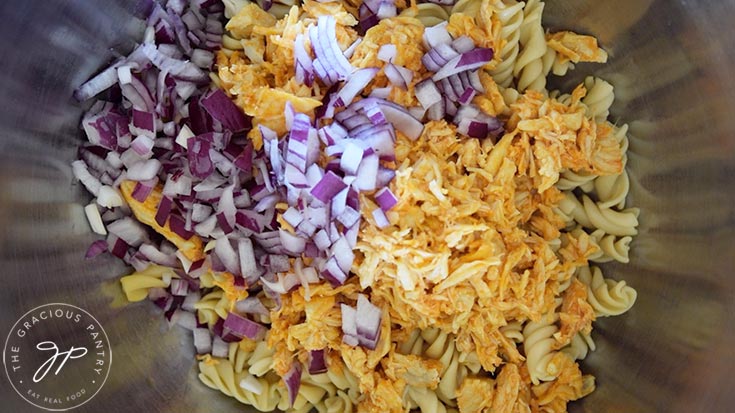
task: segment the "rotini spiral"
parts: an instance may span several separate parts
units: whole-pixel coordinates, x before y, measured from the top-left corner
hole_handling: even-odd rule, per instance
[[[406,395],[411,406],[415,406],[423,413],[447,413],[447,408],[438,397],[438,392],[424,387],[417,387],[407,386]]]
[[[272,411],[277,407],[282,398],[287,397],[285,388],[277,375],[273,372],[264,377],[256,377],[245,370],[238,373],[229,359],[214,359],[210,362],[204,361],[199,362],[199,379],[207,386],[236,399],[242,403],[250,405],[261,411]]]
[[[619,237],[605,233],[599,229],[588,234],[590,241],[595,244],[598,248],[597,252],[588,257],[589,260],[598,263],[603,263],[613,261],[617,261],[623,263],[629,263],[629,257],[630,243],[633,238],[629,236]],[[569,232],[573,235],[578,238],[582,232],[586,232],[579,226]]]
[[[620,144],[623,155],[623,169],[621,173],[617,175],[603,176],[598,177],[594,180],[593,187],[598,200],[598,204],[602,207],[614,207],[620,209],[624,208],[626,198],[630,188],[630,179],[626,168],[627,160],[627,155],[626,155],[628,144],[627,132],[628,126],[624,125],[615,129],[614,136]]]
[[[504,88],[508,88],[513,80],[513,69],[519,53],[520,27],[523,22],[523,11],[524,3],[513,0],[497,0],[492,4],[495,8],[495,12],[502,26],[500,32],[500,36],[505,42],[499,53],[500,57],[500,62],[490,73],[497,84]]]
[[[608,117],[610,107],[614,100],[614,89],[612,85],[606,81],[589,75],[584,82],[587,92],[586,96],[581,100],[586,106],[586,112],[587,116],[599,122],[604,121]]]
[[[400,344],[397,350],[404,354],[418,355],[440,361],[443,367],[440,373],[440,382],[436,390],[436,395],[440,401],[450,406],[456,406],[456,392],[469,371],[465,363],[472,365],[473,369],[479,367],[479,360],[475,361],[471,356],[464,356],[464,362],[460,362],[460,353],[456,348],[454,336],[446,333],[437,328],[432,328],[421,331],[415,330],[406,342]]]
[[[206,323],[210,328],[216,324],[219,319],[226,319],[231,304],[221,289],[216,289],[203,297],[193,306],[197,311],[198,319],[200,323]]]
[[[600,269],[596,267],[582,266],[577,271],[577,278],[588,286],[588,300],[594,309],[597,317],[613,316],[622,314],[629,310],[635,302],[637,297],[637,293],[635,289],[627,285],[625,281],[617,281],[604,278]]]
[[[421,3],[416,5],[416,8],[407,8],[399,15],[406,17],[415,17],[426,27],[432,27],[449,19],[449,14],[445,8],[435,3]]]
[[[574,172],[569,170],[565,170],[560,174],[560,178],[556,185],[561,190],[566,191],[570,191],[576,188],[580,188],[583,192],[589,193],[594,190],[594,180],[596,179],[596,175]]]
[[[150,289],[155,288],[164,288],[168,286],[172,278],[179,278],[172,268],[151,264],[145,269],[121,278],[122,288],[129,302],[136,302],[144,300],[148,295]]]
[[[587,335],[579,332],[573,336],[570,344],[562,349],[560,350],[570,356],[574,360],[584,360],[590,351],[595,351],[596,347],[594,342],[590,335]]]
[[[513,74],[517,82],[517,88],[520,92],[530,89],[540,91],[545,91],[546,81],[546,75],[544,71],[543,57],[546,55],[547,46],[544,31],[541,20],[544,7],[544,3],[539,0],[529,0],[524,7],[524,17],[520,29],[520,44],[521,48],[520,53],[514,65]]]
[[[478,16],[483,2],[482,0],[458,0],[451,8],[450,14],[461,13],[465,14],[469,16]]]
[[[524,340],[523,331],[523,327],[521,323],[517,321],[514,321],[500,328],[501,333],[509,339],[517,343],[522,343]]]
[[[555,379],[558,372],[552,362],[552,360],[556,352],[554,348],[556,341],[553,336],[559,331],[555,323],[559,317],[558,313],[554,313],[537,322],[531,321],[526,324],[523,330],[524,341],[523,345],[527,362],[527,366],[531,379],[534,384],[538,384],[542,381],[549,381]]]
[[[336,395],[326,398],[323,403],[325,408],[324,413],[352,413],[354,409],[354,401],[349,397],[345,391],[339,390],[336,393]]]
[[[568,60],[560,59],[558,58],[558,54],[555,50],[551,48],[547,48],[546,54],[543,57],[543,71],[545,75],[552,73],[557,76],[564,76],[571,70],[575,67],[574,63]]]
[[[292,407],[289,402],[288,393],[280,378],[273,369],[273,360],[274,350],[269,349],[265,341],[255,342],[244,340],[243,342],[230,344],[227,358],[213,358],[199,363],[200,378],[207,386],[219,390],[243,403],[251,405],[262,411],[271,411],[275,409],[297,413],[311,412],[315,407],[317,411],[336,412],[351,411],[357,402],[358,382],[345,368],[340,370],[348,374],[339,373],[334,369],[322,374],[312,375],[305,371],[302,374],[300,388]]]
[[[565,198],[560,202],[559,207],[562,217],[569,218],[569,217],[586,228],[596,229],[600,229],[609,234],[621,236],[631,235],[636,235],[637,231],[639,210],[636,208],[631,208],[621,211],[616,211],[610,208],[602,207],[596,203],[587,195],[582,195],[582,202],[580,202],[572,192],[565,192]]]

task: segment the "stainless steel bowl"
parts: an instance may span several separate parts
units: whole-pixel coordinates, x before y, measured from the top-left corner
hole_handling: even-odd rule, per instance
[[[638,303],[628,315],[600,321],[594,335],[600,348],[585,361],[586,369],[598,377],[598,390],[571,411],[606,412],[659,412],[731,411],[735,406],[735,296],[735,207],[735,57],[734,1],[569,0],[547,2],[547,23],[553,28],[571,28],[597,35],[612,57],[608,66],[580,66],[573,76],[556,83],[567,88],[592,71],[614,82],[617,94],[613,116],[631,124],[630,166],[632,189],[629,204],[641,207],[641,232],[633,244],[631,265],[606,265],[609,276],[624,278],[639,291]],[[145,303],[120,308],[117,279],[126,269],[112,259],[83,260],[84,250],[95,237],[90,233],[81,208],[88,196],[72,181],[69,164],[81,139],[78,124],[83,108],[71,100],[71,91],[115,55],[129,50],[140,33],[140,23],[131,17],[137,2],[117,0],[31,0],[1,3],[0,51],[5,69],[0,77],[0,267],[2,271],[0,334],[4,337],[21,314],[44,303],[65,302],[85,308],[103,324],[112,343],[113,361],[109,379],[97,396],[76,412],[243,412],[236,403],[198,384],[189,336],[177,328],[169,331],[151,304]],[[15,394],[7,378],[0,378],[1,411],[26,412],[38,411]],[[72,374],[68,380],[82,379]]]

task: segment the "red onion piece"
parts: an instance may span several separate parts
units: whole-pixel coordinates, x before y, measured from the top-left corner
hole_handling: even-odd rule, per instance
[[[94,258],[103,253],[108,251],[108,243],[104,240],[95,240],[89,247],[85,255],[85,259],[90,259]]]
[[[415,94],[420,103],[425,109],[429,108],[442,100],[442,96],[439,90],[434,82],[429,78],[428,78],[418,83],[415,87]]]
[[[370,302],[365,295],[360,294],[357,301],[356,316],[356,328],[358,336],[363,337],[370,341],[377,341],[380,333],[380,327],[382,316],[381,309]]]
[[[325,352],[327,352],[323,349],[321,350],[313,350],[309,352],[308,369],[309,374],[315,374],[326,373],[327,369],[325,357]]]
[[[206,140],[199,137],[188,139],[188,151],[189,169],[192,175],[200,179],[205,179],[214,172],[214,165],[212,162],[210,155],[211,143]]]
[[[434,26],[425,28],[423,36],[424,45],[427,49],[431,49],[441,44],[449,44],[452,42],[452,38],[447,29],[448,23],[446,21],[441,23]]]
[[[224,323],[223,328],[224,331],[228,331],[240,338],[248,338],[252,340],[258,341],[262,340],[267,332],[267,327],[234,313],[229,313]]]
[[[314,197],[324,203],[328,203],[332,198],[347,187],[340,177],[329,170],[322,179],[310,192]]]
[[[377,208],[372,211],[372,215],[378,228],[383,229],[391,225],[384,211],[380,208]]]
[[[250,128],[251,124],[241,109],[235,105],[233,101],[220,89],[217,89],[212,92],[201,99],[201,105],[209,114],[212,118],[220,122],[228,130],[234,133],[240,132]]]
[[[251,296],[246,298],[235,303],[235,310],[240,313],[247,314],[253,314],[268,315],[269,313],[268,309],[263,305],[260,299],[256,297]]]
[[[228,271],[236,275],[240,275],[240,261],[237,253],[232,246],[229,239],[226,237],[221,237],[216,240],[214,252]]]
[[[378,204],[383,211],[387,211],[397,204],[398,199],[387,186],[378,191],[375,195],[375,199]]]
[[[483,66],[492,60],[493,56],[493,50],[489,48],[478,48],[462,54],[449,61],[446,65],[433,75],[432,80],[438,81],[463,71],[474,70]]]
[[[212,336],[210,332],[207,328],[196,328],[193,330],[194,344],[197,354],[201,355],[210,353],[212,350]]]
[[[289,404],[292,408],[298,394],[301,383],[302,366],[300,362],[294,361],[291,367],[287,373],[283,377],[283,381],[286,386],[289,398]]]
[[[344,284],[347,278],[347,274],[341,269],[335,257],[330,257],[332,258],[328,259],[324,267],[321,272],[321,276],[328,281],[335,287]]]

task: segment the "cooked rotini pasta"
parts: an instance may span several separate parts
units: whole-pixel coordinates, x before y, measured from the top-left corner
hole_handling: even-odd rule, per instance
[[[129,302],[134,302],[141,301],[147,298],[150,290],[156,288],[164,288],[169,286],[173,278],[179,278],[171,268],[151,264],[145,269],[123,277],[121,279],[122,288]]]
[[[584,334],[580,332],[574,335],[569,345],[560,350],[575,360],[582,360],[587,357],[588,353],[591,351],[595,351],[596,347],[595,344],[590,335]]]
[[[457,0],[451,8],[450,10],[450,14],[461,13],[474,17],[479,15],[484,0]]]
[[[613,235],[607,234],[600,228],[588,234],[590,241],[594,244],[597,250],[588,257],[588,260],[598,263],[617,261],[623,263],[628,263],[630,259],[629,256],[631,236],[617,237]],[[582,233],[587,234],[579,225],[569,233],[577,237]]]
[[[587,94],[581,101],[587,106],[587,115],[597,121],[605,121],[608,117],[610,107],[614,100],[614,90],[612,85],[606,81],[595,77],[590,76],[585,79],[584,84],[587,90]]]
[[[415,8],[406,8],[401,14],[401,16],[417,18],[425,27],[431,27],[448,20],[449,14],[445,8],[435,3],[418,3]]]
[[[454,336],[438,329],[434,328],[421,331],[415,330],[409,339],[400,345],[398,351],[413,355],[422,356],[441,362],[440,379],[437,389],[432,392],[434,398],[438,397],[437,401],[451,407],[456,406],[456,391],[469,370],[465,363],[475,366],[470,357],[465,357],[464,361],[460,361],[460,353],[456,348]],[[409,395],[420,396],[422,401],[411,399],[423,409],[434,405],[433,399],[417,389],[412,393],[409,385]]]
[[[500,61],[494,69],[490,71],[496,83],[504,88],[508,88],[513,80],[513,73],[516,61],[518,57],[520,49],[520,28],[524,20],[524,14],[523,10],[525,3],[514,0],[496,0],[491,4],[495,9],[495,13],[501,25],[500,35],[505,43],[502,47],[499,53]]]
[[[194,306],[197,311],[198,319],[200,323],[206,323],[211,328],[221,319],[225,319],[232,305],[225,295],[223,290],[217,289],[202,297]]]
[[[555,312],[554,314],[545,316],[544,319],[536,322],[532,321],[527,323],[524,327],[523,332],[523,346],[527,361],[527,365],[531,380],[534,384],[538,384],[542,381],[550,381],[555,379],[559,372],[558,368],[554,365],[553,360],[556,353],[555,347],[556,343],[554,336],[559,330],[555,324],[558,320],[558,316]]]
[[[544,7],[544,3],[539,0],[529,0],[525,3],[523,14],[524,14],[523,21],[520,27],[520,39],[519,37],[520,49],[519,54],[513,68],[513,75],[517,80],[516,89],[521,92],[530,89],[540,91],[545,91],[547,73],[544,73],[544,64],[543,59],[547,52],[547,48],[545,36],[541,21]]]
[[[608,207],[603,207],[594,201],[587,195],[582,195],[581,203],[574,194],[566,191],[564,199],[559,203],[559,209],[563,215],[569,219],[569,223],[575,222],[580,224],[586,228],[595,229],[600,229],[606,233],[619,236],[629,236],[636,235],[637,231],[639,210],[636,208],[631,208],[621,211],[617,211]]]
[[[613,316],[622,314],[629,310],[635,302],[637,297],[636,290],[628,286],[625,281],[617,281],[603,277],[602,272],[599,267],[591,266],[583,266],[578,269],[577,278],[585,284],[588,288],[588,300],[594,309],[597,317]]]

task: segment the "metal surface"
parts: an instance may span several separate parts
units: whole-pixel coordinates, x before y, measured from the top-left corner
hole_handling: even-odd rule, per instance
[[[735,407],[735,317],[735,241],[735,114],[735,82],[733,78],[735,31],[731,24],[735,11],[735,1],[549,0],[547,19],[554,28],[569,27],[598,35],[612,57],[607,67],[580,66],[573,78],[560,83],[567,87],[593,70],[615,83],[617,95],[613,116],[631,123],[630,168],[633,188],[629,202],[641,208],[641,234],[634,240],[631,265],[606,267],[607,275],[624,278],[639,291],[638,303],[628,315],[601,321],[594,334],[600,348],[585,361],[585,369],[598,377],[598,390],[571,410],[593,412],[687,412],[732,411]],[[93,237],[89,231],[80,205],[88,199],[79,186],[72,184],[70,166],[80,134],[77,126],[82,109],[70,100],[71,91],[117,52],[127,51],[140,26],[130,17],[134,1],[27,0],[1,3],[0,52],[5,66],[0,81],[0,249],[0,334],[3,340],[17,319],[32,307],[53,302],[68,302],[90,311],[106,329],[114,354],[109,380],[97,396],[75,412],[232,412],[244,410],[232,401],[198,384],[190,339],[177,329],[168,331],[152,306],[145,303],[122,308],[115,304],[119,288],[114,280],[126,270],[109,258],[86,263],[81,257]],[[10,412],[38,411],[17,396],[4,376],[0,380],[0,410]]]

